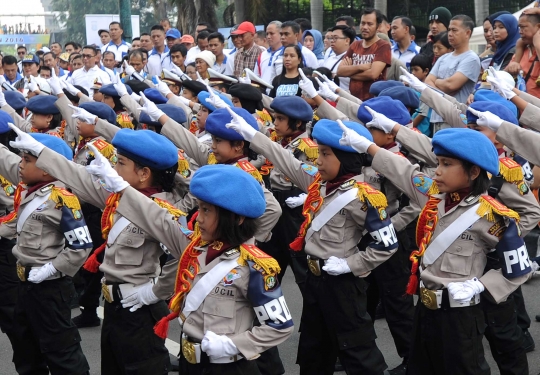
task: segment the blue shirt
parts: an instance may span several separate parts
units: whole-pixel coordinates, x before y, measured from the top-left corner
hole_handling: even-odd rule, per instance
[[[4,77],[7,82],[12,85],[14,84],[22,78],[22,77],[17,71],[15,80],[11,81],[8,78],[6,74],[4,74]]]
[[[124,56],[128,54],[130,46],[130,44],[126,43],[123,39],[119,45],[117,45],[111,40],[110,42],[102,47],[101,48],[102,54],[105,52],[109,51],[114,53],[115,55],[115,60],[119,62],[120,61],[121,61]]]
[[[155,48],[155,46],[149,53],[149,57],[155,54],[158,54],[160,57],[162,54],[169,53],[170,50],[169,50],[168,46],[165,46],[165,49],[163,53],[159,54]]]
[[[399,60],[405,64],[408,69],[411,61],[420,51],[420,47],[416,45],[415,41],[411,41],[411,43],[407,49],[403,52],[400,51],[398,44],[394,42],[391,48],[393,57]]]

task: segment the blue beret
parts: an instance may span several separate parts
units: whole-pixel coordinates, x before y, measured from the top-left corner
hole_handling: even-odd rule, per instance
[[[288,96],[286,97],[276,97],[272,102],[270,106],[274,111],[287,116],[290,118],[299,120],[304,121],[313,121],[313,111],[311,107],[303,98],[296,96]]]
[[[475,101],[469,106],[472,108],[479,111],[488,111],[496,115],[502,119],[513,124],[518,125],[518,120],[515,114],[506,106],[502,102],[482,101]],[[478,117],[474,115],[468,110],[466,113],[468,123],[477,123]],[[514,104],[504,100],[512,105]]]
[[[152,88],[148,88],[143,91],[144,94],[148,99],[156,104],[163,104],[167,103],[168,100],[160,93],[158,89]]]
[[[235,166],[219,164],[220,165],[207,165],[202,167],[195,172],[190,183],[190,191],[194,196],[203,201],[228,210],[239,215],[254,218],[260,217],[264,212],[266,208],[266,203],[262,188],[258,181],[245,171]]]
[[[409,87],[403,86],[398,86],[390,88],[384,90],[379,93],[379,97],[386,96],[399,101],[403,103],[407,107],[412,109],[416,109],[420,106],[420,101],[418,96],[415,90],[414,90]]]
[[[28,100],[26,104],[26,108],[30,111],[34,113],[46,115],[50,114],[54,115],[60,113],[58,108],[54,105],[57,99],[56,96],[48,95],[37,95]]]
[[[232,129],[227,128],[226,125],[232,121],[232,118],[227,109],[223,108],[224,109],[218,109],[208,115],[206,122],[205,128],[208,133],[220,138],[231,141],[243,141],[244,139],[241,135]],[[259,130],[257,122],[253,115],[244,109],[242,108],[232,107],[231,109],[245,120],[251,126],[258,131]]]
[[[144,166],[160,170],[164,170],[173,167],[178,161],[178,150],[170,140],[161,135],[149,130],[141,130],[135,131],[131,129],[121,129],[116,134],[112,140],[112,144],[117,150],[118,154],[122,155]]]
[[[217,109],[212,105],[208,103],[207,103],[205,99],[210,97],[210,94],[206,91],[201,91],[197,96],[200,104],[207,108],[211,113]],[[217,94],[225,103],[231,107],[235,106],[234,105],[229,98],[222,94]]]
[[[180,124],[185,123],[187,120],[185,113],[181,108],[174,105],[166,104],[158,104],[157,108],[164,112],[166,115],[176,122]],[[156,126],[163,126],[159,121],[152,121],[146,112],[141,112],[140,119],[139,117],[139,122],[149,125]]]
[[[318,143],[338,149],[343,151],[355,153],[357,152],[352,147],[340,145],[338,141],[342,138],[343,132],[339,125],[336,121],[325,119],[323,119],[318,121],[314,127],[312,134],[313,137]],[[343,121],[345,126],[355,131],[369,140],[373,142],[373,137],[367,128],[357,122],[347,121]]]
[[[393,99],[388,96],[378,96],[380,97],[373,98],[363,102],[358,109],[357,116],[362,123],[366,124],[372,120],[372,117],[365,107],[367,105],[373,110],[382,114],[399,124],[406,125],[411,122],[411,117],[409,112],[401,101]]]
[[[391,87],[404,86],[402,82],[392,80],[388,80],[386,81],[379,81],[375,82],[370,86],[369,93],[372,95],[376,96],[380,95],[380,92]]]
[[[495,102],[503,105],[507,107],[514,115],[516,118],[518,115],[518,111],[516,105],[510,101],[505,99],[495,92],[490,90],[482,89],[481,90],[477,90],[474,96],[474,101],[484,101]]]
[[[441,130],[435,134],[432,140],[433,152],[439,156],[447,156],[468,161],[476,165],[494,175],[499,175],[499,164],[498,153],[492,142],[483,134],[477,131],[466,128],[451,128]]]
[[[16,110],[20,110],[24,108],[27,104],[25,99],[23,95],[20,92],[16,91],[5,91],[4,94],[7,104],[9,104],[12,108]]]
[[[99,92],[105,95],[113,97],[120,97],[114,87],[114,84],[109,84],[102,86],[99,90]],[[127,92],[130,96],[133,92],[130,86],[126,85]]]
[[[47,147],[65,157],[66,159],[71,160],[73,159],[73,153],[65,141],[58,137],[47,134],[41,133],[29,133],[34,139]]]
[[[10,123],[14,123],[14,122],[11,116],[6,112],[2,110],[0,110],[0,134],[3,134],[8,132],[12,129],[6,124]]]
[[[79,107],[98,117],[99,118],[108,122],[111,124],[115,125],[117,116],[113,109],[108,105],[101,102],[85,102],[79,104]]]

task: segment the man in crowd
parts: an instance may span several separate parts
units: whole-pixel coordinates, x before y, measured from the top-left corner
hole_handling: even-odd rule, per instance
[[[88,93],[92,96],[92,92],[91,88],[96,78],[100,79],[103,85],[111,83],[110,77],[108,73],[100,69],[96,64],[95,58],[96,56],[96,48],[90,45],[88,45],[83,47],[82,52],[83,67],[74,71],[72,75],[66,80],[72,84],[81,86],[86,89]]]
[[[350,46],[355,40],[355,34],[354,30],[346,25],[338,25],[331,28],[329,32],[330,36],[332,53],[325,57],[322,66],[328,68],[333,74],[335,76],[342,61]],[[340,87],[345,90],[349,91],[350,77],[340,77]]]
[[[43,61],[44,65],[49,67],[55,71],[55,76],[59,77],[63,76],[65,73],[63,69],[59,67],[58,62],[58,58],[56,54],[51,51],[46,53],[43,56]]]
[[[282,46],[294,45],[298,45],[298,38],[301,30],[299,24],[293,21],[287,21],[282,23],[280,31],[280,34]],[[319,62],[313,52],[304,46],[301,46],[301,49],[304,67],[315,69],[319,66]],[[283,49],[274,62],[274,73],[272,79],[276,76],[281,74],[283,67]]]
[[[215,31],[212,29],[210,24],[206,22],[199,22],[196,27],[195,37],[196,39],[198,35],[201,31],[205,30],[208,31],[209,34]]]
[[[237,30],[231,33],[231,35],[237,35],[241,36],[242,42],[242,47],[236,52],[234,63],[234,71],[233,76],[240,77],[244,69],[247,68],[253,70],[259,56],[262,52],[258,45],[254,44],[254,36],[256,32],[255,27],[251,22],[245,21],[240,24]]]
[[[142,48],[146,50],[147,51],[151,51],[153,47],[152,40],[150,34],[146,33],[142,33],[140,37],[140,48]]]
[[[111,39],[111,37],[109,31],[109,30],[104,29],[100,29],[98,32],[98,34],[100,38],[102,47],[110,43]]]
[[[311,30],[312,26],[311,21],[305,18],[298,18],[294,20],[300,27],[300,32],[297,36],[298,45],[299,43],[300,45],[302,41],[303,33],[307,30]]]
[[[352,43],[339,66],[337,72],[338,77],[346,77],[350,78],[350,90],[351,94],[364,101],[371,97],[369,90],[373,82],[386,79],[386,72],[391,63],[391,47],[389,43],[380,39],[377,35],[377,31],[382,21],[382,16],[374,9],[368,8],[363,11],[360,25],[362,40]]]
[[[176,44],[180,43],[181,37],[180,31],[175,28],[169,28],[166,32],[165,36],[166,38],[167,47],[170,49],[175,44]]]
[[[183,35],[180,41],[180,43],[186,47],[187,51],[188,51],[192,48],[194,43],[194,39],[191,35],[187,34],[188,35]]]
[[[130,45],[122,39],[123,32],[123,28],[120,22],[114,21],[109,24],[109,32],[111,39],[109,43],[101,47],[101,52],[111,51],[115,54],[115,58],[116,62],[121,62],[123,57],[128,54]]]
[[[23,74],[22,61],[27,52],[27,50],[25,46],[20,46],[17,48],[18,64],[18,69],[19,73]]]
[[[216,61],[213,67],[209,67],[220,73],[227,75],[231,75],[233,73],[227,71],[227,61],[228,57],[226,53],[224,53],[225,41],[224,36],[218,32],[214,32],[208,36],[208,48],[216,57]]]
[[[447,31],[449,26],[450,21],[452,18],[452,14],[447,8],[443,7],[438,7],[431,12],[429,17],[430,35],[434,36],[440,33]],[[429,56],[433,59],[433,42],[429,41],[421,48],[420,53],[425,54]]]
[[[266,36],[269,47],[267,50],[262,52],[258,59],[254,72],[260,76],[266,83],[271,83],[274,77],[274,71],[273,67],[274,61],[277,58],[284,48],[281,42],[280,31],[282,22],[277,20],[269,23],[266,29]]]
[[[454,48],[454,52],[441,56],[436,62],[425,81],[425,83],[442,91],[447,94],[451,94],[459,103],[466,103],[469,95],[473,92],[475,84],[478,79],[480,72],[480,61],[478,55],[469,48],[469,41],[474,28],[474,23],[472,19],[465,15],[456,15],[450,22],[448,32],[448,37],[450,45]],[[450,127],[434,110],[431,116],[434,134],[439,130]]]
[[[186,47],[182,44],[175,44],[170,50],[168,56],[164,58],[162,63],[162,67],[171,71],[173,70],[180,71],[185,73],[186,68],[185,64],[185,60],[188,52]]]
[[[266,37],[266,32],[263,30],[258,30],[255,35],[254,41],[263,51],[267,49],[268,49],[268,43]]]
[[[63,52],[61,44],[57,42],[55,42],[51,44],[50,48],[51,52],[53,52],[57,57]]]
[[[152,76],[161,74],[162,68],[161,64],[163,59],[169,51],[169,48],[165,44],[165,31],[161,25],[154,25],[151,29],[151,33],[150,33],[153,45],[153,49],[149,52],[148,67],[148,73]]]
[[[14,56],[9,55],[2,58],[2,68],[4,72],[4,77],[7,82],[12,85],[14,84],[22,78],[18,71],[17,60]]]
[[[140,37],[136,37],[132,39],[131,48],[131,50],[136,49],[142,48],[141,47]]]
[[[338,26],[342,25],[347,26],[353,29],[355,28],[355,22],[353,17],[351,16],[339,16],[335,21],[335,25]]]
[[[113,71],[114,71],[116,67],[115,54],[111,51],[106,51],[105,53],[104,51],[102,58],[102,62],[104,67]]]
[[[192,47],[193,48],[189,49],[186,61],[186,65],[195,62],[195,56],[197,56],[200,52],[205,51],[208,47],[208,37],[210,34],[208,30],[204,29],[197,33],[196,39],[197,45]]]
[[[393,57],[398,59],[405,64],[407,68],[409,68],[410,62],[414,56],[418,55],[420,48],[415,42],[411,40],[411,36],[410,32],[413,25],[410,18],[402,16],[398,16],[393,19],[391,26],[391,35],[395,43],[392,48]]]

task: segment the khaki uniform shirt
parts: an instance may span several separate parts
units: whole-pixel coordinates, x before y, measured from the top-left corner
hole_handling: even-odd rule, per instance
[[[200,342],[206,331],[211,331],[219,335],[226,335],[231,339],[242,355],[248,359],[254,359],[262,352],[285,341],[293,333],[293,323],[280,288],[275,279],[264,281],[263,275],[254,268],[253,262],[248,262],[248,266],[239,266],[233,269],[225,279],[214,287],[198,309],[190,314],[183,325],[183,332],[194,340]],[[129,187],[124,191],[118,207],[120,213],[151,235],[161,237],[165,245],[175,256],[180,257],[190,241],[186,234],[186,229],[181,227],[177,221],[171,219],[171,215],[165,210],[152,203],[133,188]],[[194,280],[192,285],[196,284],[219,263],[225,260],[239,258],[239,251],[227,251],[206,265],[206,254],[207,246],[197,248],[200,252],[198,259],[200,269]],[[261,327],[252,327],[257,311]]]
[[[68,106],[72,104],[71,103],[65,94],[60,95],[55,103],[55,105],[59,110],[63,118],[66,122],[66,126],[64,130],[64,139],[72,149],[73,149],[78,142],[79,134],[77,128],[77,119],[72,118],[73,110]]]
[[[538,147],[540,144],[540,134],[530,130],[525,129],[508,122],[504,121],[497,132],[496,137],[499,141],[506,145],[511,149],[519,149],[521,156],[535,165],[540,165],[540,148]]]
[[[497,303],[504,301],[513,291],[528,279],[529,275],[521,276],[510,280],[504,277],[500,270],[491,270],[484,274],[485,267],[487,260],[486,255],[499,243],[499,237],[492,233],[495,226],[507,226],[500,216],[498,221],[494,223],[482,218],[475,223],[450,245],[442,255],[432,264],[423,269],[420,276],[426,288],[433,290],[445,288],[451,282],[462,282],[477,277],[494,298]],[[430,197],[416,187],[414,181],[415,176],[429,178],[418,171],[418,166],[410,164],[407,160],[385,150],[381,149],[374,158],[373,163],[374,168],[390,178],[392,182],[413,200],[424,206]],[[445,193],[433,196],[442,199],[438,206],[438,222],[433,233],[432,241],[472,206],[478,202],[478,197],[465,198],[455,207],[445,213]]]

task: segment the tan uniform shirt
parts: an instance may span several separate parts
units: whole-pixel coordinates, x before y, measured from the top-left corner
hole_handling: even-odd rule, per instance
[[[464,104],[459,103],[452,97],[448,95],[441,95],[434,90],[428,88],[423,90],[421,95],[420,100],[430,107],[442,117],[445,123],[449,124],[450,126],[459,128],[466,127],[466,123],[462,120],[466,119],[465,115],[468,107]]]
[[[535,165],[540,165],[540,134],[520,127],[508,122],[504,121],[497,132],[496,137],[500,142],[506,145],[511,149],[520,151],[520,155]],[[538,116],[535,121],[538,122]]]
[[[72,118],[73,110],[68,106],[72,104],[71,103],[65,94],[61,94],[55,103],[55,105],[59,110],[63,118],[66,122],[66,126],[64,130],[64,139],[72,149],[78,142],[79,136],[77,129],[77,119]]]

